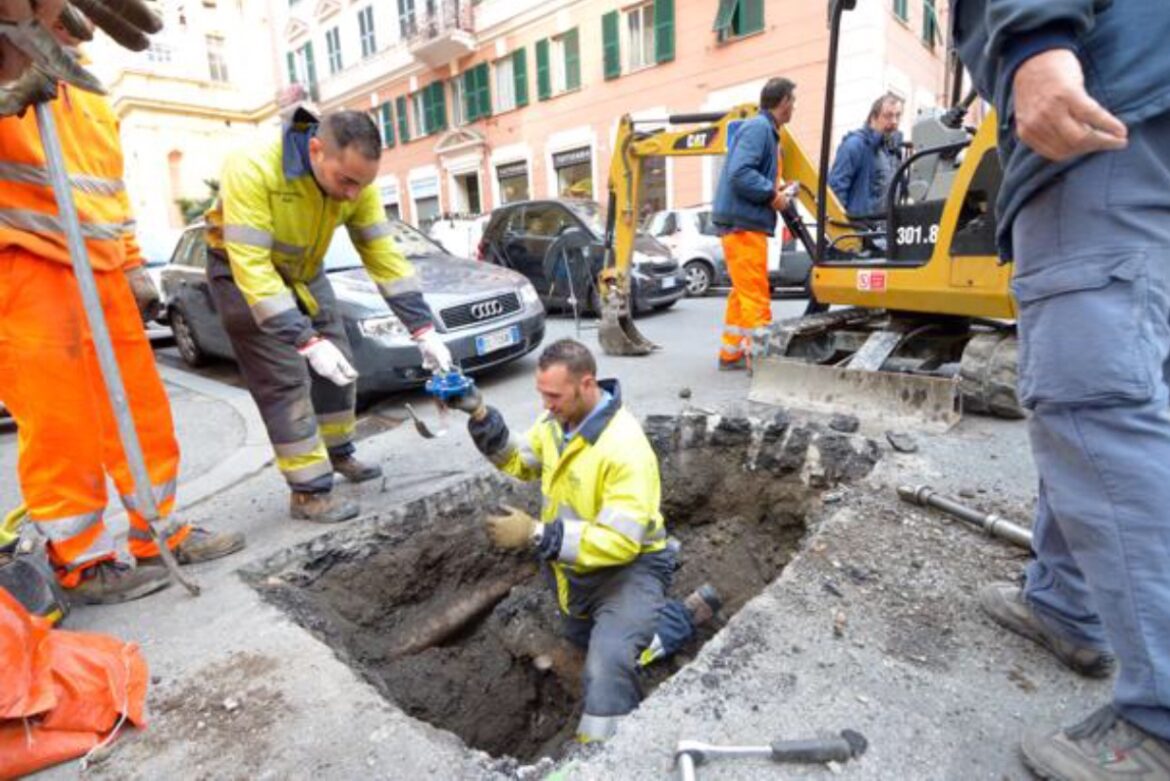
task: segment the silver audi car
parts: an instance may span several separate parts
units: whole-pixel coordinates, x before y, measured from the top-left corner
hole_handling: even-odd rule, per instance
[[[420,275],[423,294],[436,316],[436,325],[456,362],[470,374],[515,360],[539,346],[545,334],[545,311],[535,290],[522,274],[485,263],[459,258],[408,225],[392,219],[394,239]],[[335,292],[355,358],[359,395],[391,391],[422,385],[430,374],[422,368],[422,356],[399,319],[392,313],[362,267],[360,258],[345,229],[338,229],[325,258],[325,268]],[[161,277],[170,322],[178,350],[186,363],[196,367],[212,357],[233,359],[230,343],[213,303],[205,273],[207,252],[202,225],[186,229]]]

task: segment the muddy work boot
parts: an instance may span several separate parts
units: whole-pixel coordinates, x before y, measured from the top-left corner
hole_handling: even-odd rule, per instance
[[[132,567],[117,560],[103,561],[85,570],[80,585],[65,591],[70,603],[86,605],[114,604],[138,599],[168,587],[171,583],[167,571],[157,567]]]
[[[1164,781],[1170,778],[1170,741],[1159,739],[1118,715],[1111,705],[1106,705],[1091,714],[1080,723],[1053,733],[1041,733],[1028,736],[1021,743],[1021,753],[1026,764],[1039,776],[1050,781]]]
[[[290,504],[290,515],[294,519],[326,524],[342,522],[354,518],[361,512],[357,503],[339,496],[332,492],[314,493],[298,492],[294,491],[291,495]]]
[[[690,594],[683,600],[683,604],[690,614],[694,626],[700,626],[710,621],[719,611],[722,605],[721,599],[713,586],[705,583]]]
[[[192,526],[186,538],[177,546],[171,549],[175,559],[181,565],[193,564],[217,559],[234,553],[244,548],[246,543],[244,534],[235,532],[214,532],[200,527]],[[163,564],[161,556],[139,557],[138,562],[140,566],[158,566]]]
[[[377,465],[367,464],[350,455],[338,458],[331,458],[333,470],[343,476],[351,483],[361,483],[383,476],[382,468]]]
[[[748,360],[745,356],[732,361],[727,361],[720,358],[718,362],[718,371],[746,371],[749,367]]]
[[[1053,653],[1061,662],[1081,675],[1093,678],[1105,678],[1112,674],[1116,666],[1115,656],[1108,652],[1076,644],[1062,638],[1042,623],[1025,601],[1022,589],[1014,584],[998,583],[986,586],[979,591],[979,601],[983,610],[1000,625],[1035,642]]]

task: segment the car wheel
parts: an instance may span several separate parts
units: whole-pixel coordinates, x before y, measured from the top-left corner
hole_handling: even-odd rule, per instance
[[[185,363],[192,367],[198,367],[207,363],[207,355],[199,345],[194,332],[179,307],[172,307],[170,313],[170,321],[177,349]]]
[[[686,281],[686,295],[692,297],[699,297],[705,295],[709,290],[713,281],[713,270],[706,262],[699,260],[692,260],[684,265],[684,273]]]

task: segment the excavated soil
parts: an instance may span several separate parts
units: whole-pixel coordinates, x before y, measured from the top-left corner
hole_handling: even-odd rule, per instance
[[[581,655],[559,638],[556,601],[530,555],[502,553],[491,548],[481,527],[484,514],[503,502],[538,513],[538,489],[495,474],[480,477],[278,555],[245,576],[267,597],[322,640],[407,714],[459,736],[466,744],[495,756],[527,761],[559,754],[573,733],[579,712]],[[646,432],[659,455],[663,482],[663,509],[670,533],[681,544],[680,563],[670,593],[679,599],[704,582],[713,584],[724,600],[723,612],[686,650],[648,670],[643,683],[646,695],[680,668],[742,606],[778,576],[800,546],[826,490],[869,473],[879,454],[873,441],[794,421],[772,409],[765,418],[695,414],[647,419]]]

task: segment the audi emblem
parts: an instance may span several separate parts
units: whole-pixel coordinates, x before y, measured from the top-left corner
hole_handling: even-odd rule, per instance
[[[470,305],[470,313],[475,320],[482,320],[498,316],[504,314],[504,305],[498,300],[491,300]]]

